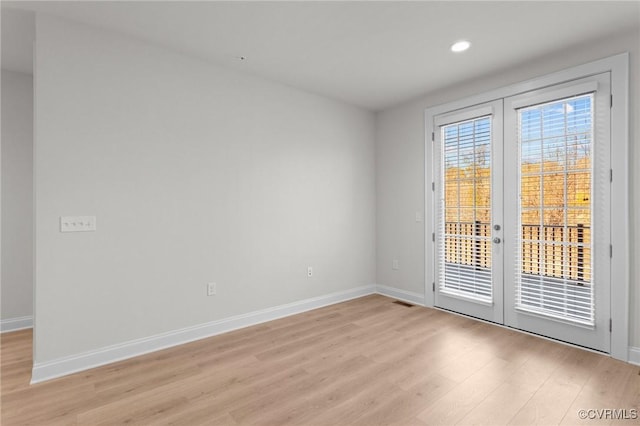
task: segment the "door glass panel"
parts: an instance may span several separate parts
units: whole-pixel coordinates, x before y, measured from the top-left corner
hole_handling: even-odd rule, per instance
[[[524,108],[518,110],[518,123],[520,203],[519,207],[520,233],[517,274],[516,308],[566,320],[590,325],[594,324],[594,313],[591,252],[592,208],[592,151],[593,129],[593,94],[586,94]]]
[[[491,117],[483,117],[442,126],[441,130],[443,162],[441,196],[444,202],[440,203],[440,234],[443,239],[439,245],[440,277],[439,283],[441,291],[485,301],[492,301],[491,212]]]

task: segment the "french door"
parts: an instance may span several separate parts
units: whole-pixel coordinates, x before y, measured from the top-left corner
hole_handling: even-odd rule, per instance
[[[606,352],[610,350],[609,320],[610,316],[610,112],[609,107],[610,75],[605,73],[434,117],[435,225],[435,305],[450,310]]]
[[[436,306],[499,323],[503,323],[503,250],[500,241],[503,206],[502,193],[502,117],[503,101],[500,100],[435,117],[435,144],[434,149],[437,199],[436,216]]]

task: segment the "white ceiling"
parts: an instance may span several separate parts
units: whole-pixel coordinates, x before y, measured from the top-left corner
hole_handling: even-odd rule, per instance
[[[27,71],[32,67],[30,45],[33,32],[29,27],[29,17],[12,9],[30,10],[55,15],[124,33],[208,60],[223,66],[257,75],[374,110],[378,110],[431,91],[519,64],[556,51],[640,26],[640,2],[584,1],[552,2],[403,2],[397,1],[361,2],[241,2],[148,2],[8,2],[2,1],[2,67]],[[469,39],[473,45],[468,52],[456,54],[449,51],[450,44],[460,39]]]

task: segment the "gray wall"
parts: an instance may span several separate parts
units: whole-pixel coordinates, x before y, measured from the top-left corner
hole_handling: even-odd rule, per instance
[[[1,118],[2,162],[1,166],[2,176],[1,198],[2,233],[1,242],[2,246],[1,295],[0,319],[4,320],[31,316],[33,307],[33,85],[32,76],[20,73],[2,70],[1,75]]]
[[[631,344],[640,348],[640,289],[637,283],[640,278],[640,262],[636,261],[640,248],[640,210],[637,196],[640,185],[640,150],[637,139],[640,132],[640,122],[637,115],[637,107],[640,97],[639,76],[640,34],[634,32],[619,35],[603,40],[589,42],[550,56],[535,59],[514,69],[483,77],[429,94],[377,114],[376,119],[376,180],[377,248],[377,283],[424,295],[425,263],[425,235],[424,222],[415,222],[415,211],[423,211],[425,191],[424,183],[425,159],[424,110],[428,107],[452,101],[540,76],[626,51],[630,52],[630,153],[629,165],[631,180],[630,198],[631,210],[631,297],[630,304]],[[392,270],[392,259],[399,259],[400,270]]]
[[[44,16],[37,18],[35,91],[37,120],[35,152],[36,182],[36,308],[35,363],[40,363],[111,345],[282,304],[375,283],[375,239],[374,114],[345,104],[234,72],[116,34]],[[65,215],[97,215],[97,232],[59,233],[59,217]],[[217,296],[206,297],[206,282],[217,281]],[[306,278],[307,265],[314,267],[314,278]]]

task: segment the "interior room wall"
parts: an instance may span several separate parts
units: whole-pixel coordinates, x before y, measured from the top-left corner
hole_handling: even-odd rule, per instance
[[[637,138],[640,133],[637,105],[640,99],[639,75],[640,35],[636,32],[615,35],[606,39],[592,41],[540,58],[534,58],[529,62],[512,69],[479,78],[429,94],[423,95],[411,101],[378,113],[376,117],[376,203],[377,225],[377,283],[424,297],[425,287],[425,222],[416,222],[415,213],[424,211],[425,189],[425,149],[424,110],[429,107],[453,101],[592,61],[624,52],[630,52],[630,157],[629,161],[630,179],[631,263],[630,296],[630,344],[640,348],[640,289],[637,284],[640,277],[640,262],[636,261],[640,247],[640,212],[637,194],[640,187],[640,153]],[[398,259],[399,270],[392,270],[392,259]]]
[[[0,318],[4,329],[27,326],[31,322],[33,301],[33,80],[31,75],[10,71],[2,69],[1,74],[1,166],[2,245],[1,292]]]
[[[37,16],[35,85],[36,103],[36,284],[35,363],[42,363],[183,328],[375,283],[375,241],[374,114],[333,100],[236,72],[114,33],[46,16]],[[96,232],[59,233],[60,216],[97,216]],[[217,282],[217,295],[206,296],[207,282]],[[307,266],[313,266],[313,277],[307,278]]]

